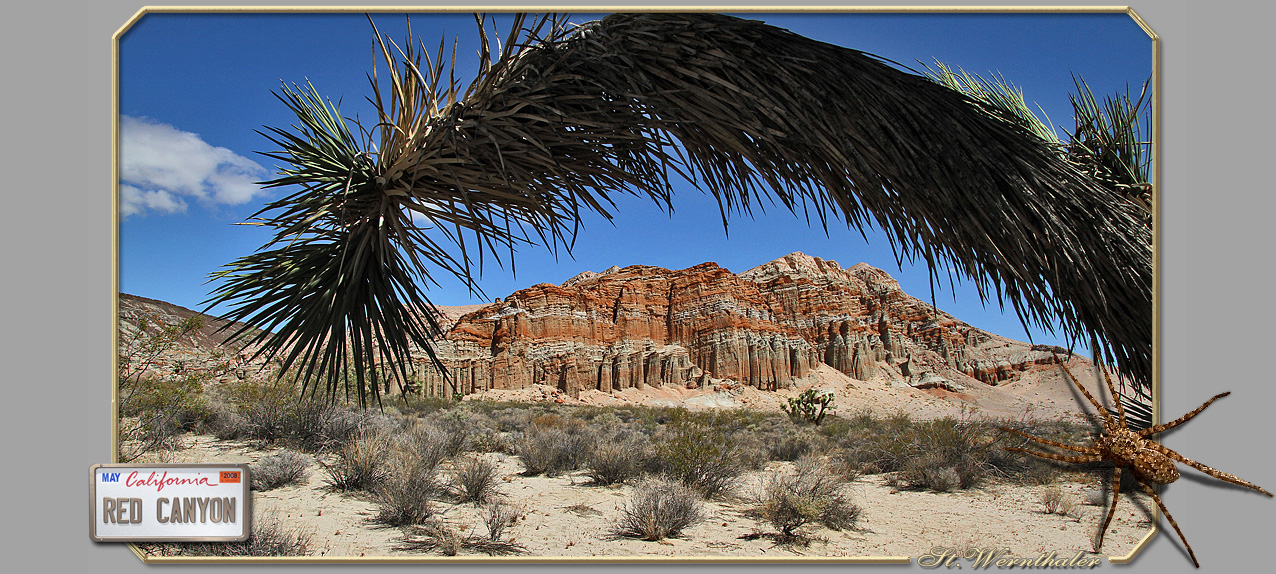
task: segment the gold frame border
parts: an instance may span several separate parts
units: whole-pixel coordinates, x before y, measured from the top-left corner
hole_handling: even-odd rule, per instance
[[[1160,191],[1161,180],[1160,131],[1161,108],[1160,37],[1130,6],[882,6],[698,7],[651,5],[633,6],[567,6],[560,10],[575,12],[688,12],[801,13],[1126,13],[1152,40],[1152,97],[1153,256],[1153,304],[1152,395],[1153,425],[1160,421],[1159,365],[1160,331]],[[112,262],[112,348],[109,452],[112,463],[118,462],[118,369],[115,364],[119,341],[118,307],[119,303],[119,157],[119,40],[132,26],[148,13],[266,13],[427,12],[524,12],[538,9],[530,6],[506,5],[483,7],[459,5],[437,6],[360,6],[143,6],[112,35],[111,106],[112,116],[111,184]],[[126,543],[130,550],[144,563],[244,563],[285,564],[302,563],[375,564],[397,563],[468,564],[472,563],[563,564],[595,563],[600,564],[670,564],[737,563],[760,564],[788,563],[821,564],[910,564],[913,558],[906,556],[853,557],[591,557],[163,557],[145,556],[136,544]],[[1152,528],[1125,556],[1108,556],[1109,564],[1129,564],[1159,532],[1160,508],[1152,508]],[[538,8],[552,12],[560,8]]]

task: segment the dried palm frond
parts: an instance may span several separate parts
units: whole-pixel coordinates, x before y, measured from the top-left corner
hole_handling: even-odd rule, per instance
[[[422,325],[398,305],[429,306],[411,279],[428,277],[422,258],[469,279],[468,232],[482,250],[514,246],[526,225],[543,244],[570,246],[581,211],[591,209],[610,219],[613,193],[636,193],[670,204],[670,179],[682,175],[718,199],[723,220],[777,200],[790,211],[856,228],[881,227],[900,259],[947,266],[972,279],[984,301],[1009,302],[1022,320],[1050,330],[1057,320],[1071,339],[1095,334],[1110,348],[1120,366],[1149,381],[1151,349],[1151,236],[1136,207],[1068,164],[1058,149],[981,103],[927,79],[897,70],[870,54],[819,42],[755,21],[705,13],[617,14],[572,28],[562,18],[517,19],[499,54],[490,54],[483,34],[479,75],[462,94],[440,58],[419,62],[425,50],[399,52],[380,42],[392,70],[390,99],[374,99],[381,113],[379,153],[327,134],[338,127],[302,128],[303,138],[273,130],[295,168],[272,185],[302,184],[303,191],[269,205],[263,223],[280,229],[269,250],[232,263],[214,302],[236,303],[233,319],[275,332],[258,337],[268,355],[289,350],[287,365],[301,356],[304,375],[333,370],[349,350],[356,364],[368,364],[375,355],[402,367],[409,340],[427,349],[438,324]],[[452,227],[447,237],[460,248],[456,259],[415,225],[408,212]],[[336,160],[309,150],[317,132],[339,142]],[[307,127],[317,96],[294,108]],[[340,122],[334,111],[316,123]]]

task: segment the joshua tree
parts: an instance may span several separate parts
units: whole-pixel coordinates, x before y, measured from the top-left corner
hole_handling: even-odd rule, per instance
[[[758,22],[704,13],[618,14],[573,27],[564,18],[517,16],[502,48],[491,53],[486,32],[480,34],[480,66],[474,81],[462,89],[441,47],[433,59],[420,44],[399,47],[376,32],[389,77],[370,76],[378,119],[370,130],[349,122],[311,87],[284,86],[279,98],[299,116],[294,130],[269,129],[269,136],[282,150],[270,155],[291,165],[267,185],[300,187],[253,217],[276,232],[273,241],[214,275],[222,280],[208,303],[230,303],[228,318],[262,330],[252,337],[267,356],[279,356],[307,382],[322,380],[329,395],[336,394],[346,361],[353,361],[358,397],[379,396],[372,361],[387,363],[406,381],[410,343],[429,351],[440,328],[422,286],[429,283],[431,266],[454,274],[473,287],[471,268],[525,241],[569,249],[584,210],[614,218],[613,194],[633,193],[672,206],[671,180],[682,176],[718,199],[723,223],[767,199],[828,224],[882,228],[900,259],[945,265],[972,280],[984,300],[1010,304],[1024,324],[1061,325],[1067,337],[1098,341],[1120,367],[1142,382],[1150,381],[1152,321],[1152,240],[1146,212],[1069,159],[1059,145],[1032,134],[1003,110],[923,77],[906,73],[869,54],[816,41]]]

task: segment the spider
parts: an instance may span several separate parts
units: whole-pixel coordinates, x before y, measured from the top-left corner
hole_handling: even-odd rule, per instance
[[[1005,450],[1021,452],[1047,459],[1075,463],[1084,463],[1108,460],[1114,463],[1112,486],[1113,496],[1109,510],[1097,537],[1096,551],[1101,550],[1103,537],[1113,517],[1120,492],[1121,468],[1128,469],[1147,493],[1154,499],[1182,541],[1195,565],[1199,568],[1199,562],[1178,525],[1150,483],[1167,484],[1177,480],[1180,475],[1174,461],[1183,463],[1221,480],[1256,490],[1271,497],[1272,493],[1252,483],[1187,458],[1147,437],[1181,425],[1197,415],[1214,402],[1230,394],[1226,392],[1216,395],[1194,410],[1176,420],[1137,431],[1130,430],[1126,425],[1125,414],[1117,393],[1107,371],[1103,370],[1104,379],[1116,405],[1118,417],[1114,419],[1068,370],[1062,359],[1056,355],[1057,360],[1072,381],[1103,416],[1105,431],[1089,446],[1070,445],[1033,436],[1021,431],[1003,426],[1001,430],[1017,434],[1036,442],[1079,453],[1072,456],[1035,451],[1023,448],[1009,447]]]

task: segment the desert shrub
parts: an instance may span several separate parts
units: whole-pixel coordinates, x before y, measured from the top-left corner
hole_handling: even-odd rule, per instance
[[[915,421],[902,412],[879,420],[863,413],[849,418],[847,434],[839,439],[844,447],[837,455],[841,462],[864,473],[894,472],[891,481],[896,486],[944,491],[974,487],[989,477],[1005,478],[1018,471],[1007,465],[998,466],[1002,460],[996,457],[1006,454],[995,449],[998,432],[992,423],[956,419],[951,417],[928,421]]]
[[[403,544],[397,548],[403,550],[436,551],[446,556],[457,556],[463,549],[492,555],[521,554],[527,550],[523,547],[513,543],[491,539],[490,532],[488,537],[479,537],[473,534],[463,534],[456,528],[436,518],[421,525],[410,527],[403,538]]]
[[[160,544],[138,544],[138,548],[145,554],[152,556],[201,556],[234,557],[306,556],[311,553],[312,535],[306,531],[286,529],[278,518],[273,516],[266,517],[258,516],[253,521],[249,539],[242,542],[166,543]]]
[[[452,474],[449,490],[458,502],[472,502],[478,504],[488,503],[500,495],[498,487],[498,474],[496,464],[484,457],[474,455],[459,458]]]
[[[249,437],[249,429],[247,421],[228,401],[215,397],[210,403],[210,422],[209,431],[220,440],[231,440]]]
[[[505,529],[516,521],[522,516],[522,512],[517,508],[500,500],[487,506],[485,510],[484,519],[485,524],[488,530],[488,539],[492,542],[499,542]]]
[[[497,410],[493,410],[488,413],[494,423],[496,430],[503,432],[523,432],[530,426],[533,416],[529,408],[513,408],[507,407]]]
[[[743,469],[754,470],[759,470],[765,467],[772,460],[772,451],[764,441],[757,433],[739,432],[733,435],[733,442],[730,449],[734,451],[735,459]]]
[[[907,457],[896,473],[896,478],[913,488],[925,488],[939,492],[970,488],[977,485],[984,477],[983,467],[987,459],[988,444],[978,425],[950,418],[944,418],[931,421],[923,421],[913,424],[913,431],[906,436],[911,441],[911,456]]]
[[[407,394],[394,401],[394,406],[401,413],[407,416],[424,416],[456,407],[459,403],[449,397],[435,396],[426,397],[414,394]]]
[[[581,428],[574,428],[569,431],[556,427],[547,427],[533,424],[523,436],[514,442],[514,449],[525,467],[525,474],[531,476],[542,474],[555,476],[578,469],[582,465],[592,448],[592,443]]]
[[[436,509],[434,502],[441,492],[437,479],[435,468],[418,466],[394,469],[379,481],[373,490],[373,499],[379,510],[375,519],[379,523],[395,526],[420,524],[435,515]]]
[[[838,438],[846,435],[850,432],[852,425],[850,421],[844,418],[834,415],[826,415],[826,419],[817,428],[817,432],[822,436],[832,439]]]
[[[1089,444],[1092,432],[1086,426],[1058,421],[1004,421],[997,424],[988,423],[988,433],[992,438],[987,453],[987,465],[991,475],[1024,484],[1047,485],[1057,480],[1062,468],[1061,463],[1036,457],[1025,453],[1006,451],[1007,447],[1027,447],[1038,451],[1037,445],[1020,436],[999,430],[1003,425],[1036,436],[1070,444]],[[1110,477],[1111,467],[1102,467],[1102,476]],[[1137,482],[1132,485],[1135,490],[1139,489]]]
[[[801,457],[813,452],[818,448],[817,435],[790,426],[767,434],[764,440],[769,460],[786,461],[796,461]]]
[[[638,538],[650,541],[679,536],[684,530],[704,520],[704,514],[697,493],[677,482],[657,478],[639,484],[634,492],[633,497],[621,510],[620,516],[613,525],[612,531],[615,536]]]
[[[590,452],[585,461],[586,474],[595,484],[608,485],[621,483],[636,477],[642,472],[642,468],[650,450],[650,444],[644,435],[633,433],[617,434],[598,443]]]
[[[251,488],[258,491],[265,491],[292,484],[303,483],[310,477],[309,468],[311,463],[310,458],[293,450],[284,450],[280,452],[264,457],[250,466]]]
[[[393,441],[394,457],[403,460],[405,466],[417,466],[433,468],[437,467],[441,461],[448,457],[452,446],[448,433],[433,423],[414,419],[407,423],[406,428],[400,430]]]
[[[743,471],[737,452],[726,434],[719,429],[700,423],[685,416],[670,423],[656,441],[654,462],[657,472],[690,488],[709,498],[719,495],[731,488]]]
[[[261,380],[243,380],[225,386],[220,392],[213,431],[220,439],[249,438],[268,444],[283,442],[304,451],[315,452],[331,449],[346,441],[361,428],[373,425],[385,426],[384,416],[372,411],[331,404],[322,397],[303,397],[294,375]]]
[[[469,450],[471,439],[475,429],[481,427],[485,416],[479,419],[458,409],[437,412],[425,420],[436,427],[439,432],[438,439],[444,456],[450,458],[455,457]]]
[[[508,452],[512,448],[502,433],[494,429],[486,428],[472,433],[469,443],[469,448],[475,452],[486,453],[491,453]]]
[[[779,539],[785,543],[805,538],[798,530],[809,523],[818,523],[836,531],[854,527],[861,511],[860,507],[852,503],[843,488],[841,477],[821,458],[808,456],[798,460],[793,474],[773,474],[768,478],[758,499],[753,513],[770,523],[779,531]]]
[[[1076,508],[1076,501],[1071,497],[1064,493],[1058,485],[1052,484],[1045,487],[1042,492],[1041,499],[1044,508],[1044,512],[1048,514],[1056,514],[1066,516],[1072,514]]]
[[[334,462],[322,465],[329,476],[328,483],[334,489],[343,491],[360,490],[371,490],[378,486],[387,476],[387,457],[390,453],[389,439],[381,430],[372,428],[359,431],[336,450]]]
[[[182,448],[182,433],[200,429],[212,417],[204,392],[204,384],[228,369],[221,353],[215,353],[197,367],[183,365],[181,360],[171,361],[171,354],[204,326],[203,318],[198,316],[169,323],[158,317],[146,316],[137,319],[133,326],[121,320],[117,360],[118,402],[120,458],[122,462],[133,460],[148,450]]]
[[[374,502],[378,505],[377,521],[384,524],[399,526],[425,523],[436,513],[434,500],[444,493],[437,477],[437,466],[443,457],[440,436],[435,426],[413,420],[407,431],[399,433],[385,451],[381,478],[377,479],[372,489]],[[384,432],[377,432],[378,436],[385,437]]]
[[[781,404],[781,409],[793,419],[812,423],[818,426],[823,420],[828,409],[834,408],[834,393],[827,391],[822,391],[812,388],[808,388],[796,397],[789,398],[786,404]]]

